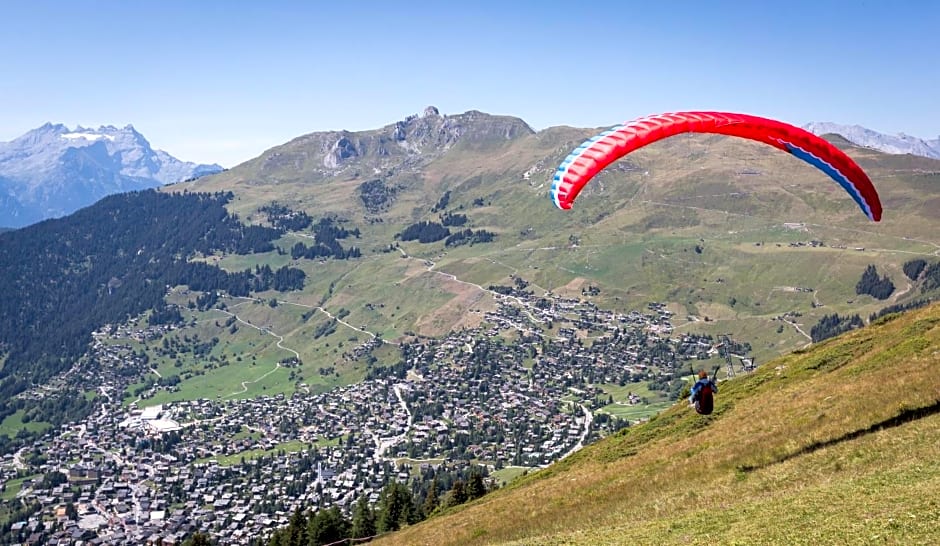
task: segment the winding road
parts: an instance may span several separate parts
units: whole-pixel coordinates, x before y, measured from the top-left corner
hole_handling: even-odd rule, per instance
[[[268,329],[257,326],[239,317],[234,313],[225,310],[215,309],[228,316],[234,317],[237,321],[261,332],[273,336],[278,340],[276,346],[281,349],[294,354],[294,355],[300,361],[300,354],[295,350],[283,345],[283,336],[277,334]],[[278,361],[274,368],[254,380],[241,382],[242,390],[233,392],[226,395],[222,398],[229,398],[247,392],[249,384],[254,384],[264,379],[282,367]],[[244,298],[253,301],[261,301],[251,298]]]

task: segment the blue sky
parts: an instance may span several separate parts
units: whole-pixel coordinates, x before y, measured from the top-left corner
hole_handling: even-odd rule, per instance
[[[648,114],[691,109],[729,110],[771,117],[796,124],[818,121],[858,124],[883,132],[935,138],[940,134],[940,2],[926,0],[708,1],[480,2],[326,1],[66,1],[4,2],[0,24],[0,141],[8,141],[45,122],[90,126],[132,124],[157,147],[185,160],[234,166],[294,137],[321,130],[378,128],[435,104],[444,115],[474,110],[521,117],[536,130],[555,125],[605,127]]]

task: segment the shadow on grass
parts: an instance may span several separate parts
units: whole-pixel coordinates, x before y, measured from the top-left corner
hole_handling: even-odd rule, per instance
[[[819,441],[805,446],[794,452],[765,463],[752,465],[740,465],[737,470],[744,472],[751,472],[801,456],[812,453],[820,449],[859,438],[868,434],[895,427],[929,416],[940,413],[940,399],[930,405],[912,409],[905,409],[895,416],[872,425],[866,428],[853,431],[838,437],[823,441]]]

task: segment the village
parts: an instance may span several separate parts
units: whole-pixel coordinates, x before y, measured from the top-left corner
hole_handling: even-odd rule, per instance
[[[532,469],[548,466],[590,442],[631,424],[602,412],[611,399],[597,385],[669,380],[685,372],[689,361],[707,358],[714,352],[711,338],[689,334],[673,335],[672,314],[662,304],[650,304],[646,312],[614,313],[578,299],[536,297],[519,289],[500,295],[498,309],[487,313],[482,327],[401,346],[402,364],[374,370],[364,381],[316,395],[299,389],[293,394],[229,400],[193,400],[146,406],[145,398],[127,406],[122,395],[149,367],[119,339],[160,338],[161,328],[114,327],[98,334],[85,369],[66,373],[61,380],[95,387],[97,410],[86,419],[48,432],[38,444],[2,458],[0,480],[4,490],[16,481],[20,489],[14,497],[22,515],[0,539],[0,544],[132,544],[177,545],[199,530],[221,544],[247,544],[286,524],[294,509],[336,506],[347,512],[362,495],[374,502],[388,480],[408,481],[417,469],[438,465],[483,465],[494,472],[513,467]],[[550,338],[540,328],[548,322],[557,326]],[[628,404],[643,403],[631,393]],[[591,334],[589,344],[577,332]]]

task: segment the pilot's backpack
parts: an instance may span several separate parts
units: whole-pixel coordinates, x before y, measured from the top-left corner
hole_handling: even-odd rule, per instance
[[[699,414],[708,415],[712,413],[714,406],[712,387],[710,382],[702,386],[702,387],[698,393],[698,396],[695,402],[695,409]]]

